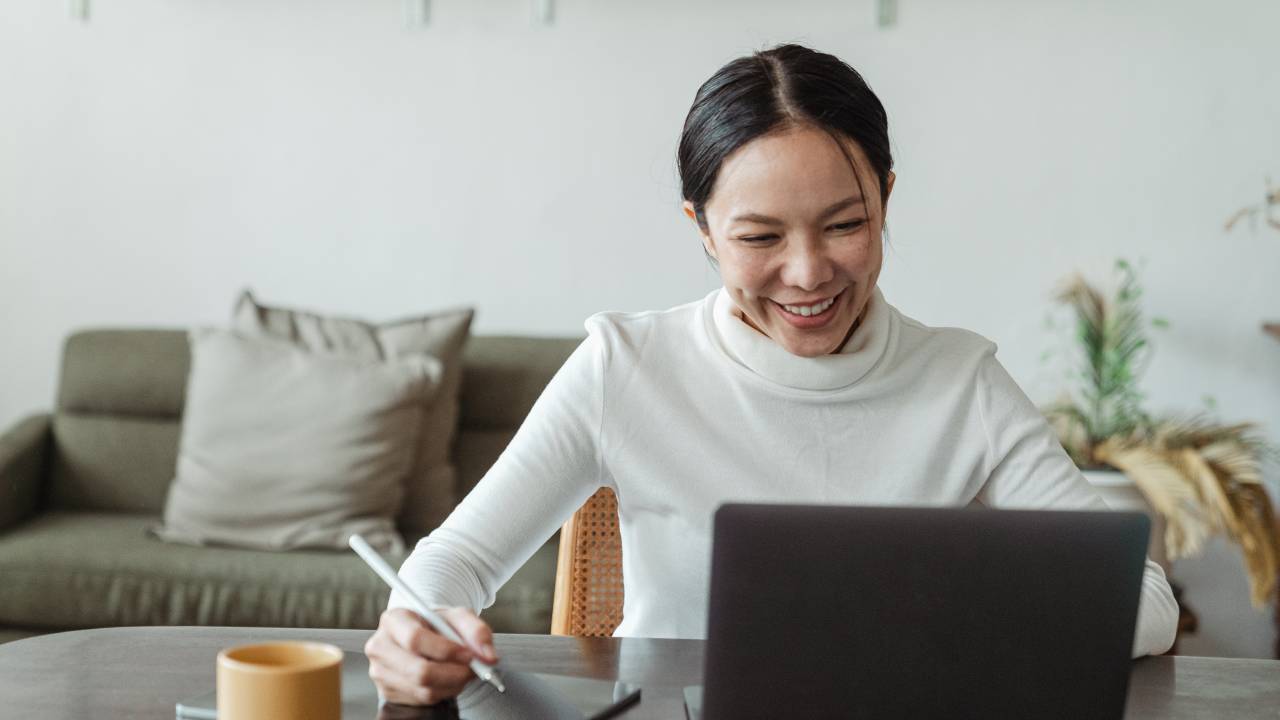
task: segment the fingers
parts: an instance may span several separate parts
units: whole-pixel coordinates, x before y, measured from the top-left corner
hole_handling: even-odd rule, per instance
[[[484,662],[492,664],[499,660],[493,645],[492,631],[489,626],[468,608],[445,608],[438,612],[449,623],[464,641]]]
[[[430,706],[455,697],[462,693],[464,686],[418,688],[397,684],[392,684],[377,674],[371,664],[370,676],[378,690],[380,695],[386,702],[406,706]]]
[[[366,648],[372,662],[375,658],[378,664],[384,666],[386,677],[403,680],[407,684],[424,687],[439,685],[449,686],[466,683],[472,675],[468,664],[440,659],[431,659],[425,658],[394,643],[378,643]]]
[[[369,675],[386,701],[412,705],[429,705],[457,695],[474,676],[467,664],[474,655],[470,650],[437,634],[415,613],[405,610],[391,610],[383,613],[378,629],[364,647],[370,661]]]
[[[391,637],[400,647],[431,659],[465,664],[470,662],[473,654],[467,647],[451,641],[436,632],[417,614],[405,609],[387,611],[388,618],[387,627]]]
[[[375,660],[371,656],[369,675],[382,692],[384,698],[392,702],[415,705],[433,704],[441,700],[456,696],[474,676],[466,665],[428,661],[401,650],[408,655],[408,660],[394,661]]]

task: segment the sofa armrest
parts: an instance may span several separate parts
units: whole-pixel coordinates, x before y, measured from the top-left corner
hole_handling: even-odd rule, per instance
[[[51,418],[46,413],[29,417],[21,421],[0,436],[0,532],[20,522],[34,513],[38,505],[45,472],[46,458],[51,440]]]

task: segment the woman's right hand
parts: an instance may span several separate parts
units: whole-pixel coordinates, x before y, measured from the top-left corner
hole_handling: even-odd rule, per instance
[[[468,665],[473,657],[490,664],[498,662],[492,643],[492,632],[488,625],[468,608],[453,607],[437,610],[465,642],[466,646],[455,643],[437,633],[415,612],[402,608],[390,609],[382,613],[377,630],[365,645],[364,650],[370,661],[369,675],[385,701],[407,705],[431,705],[459,694],[474,675]]]

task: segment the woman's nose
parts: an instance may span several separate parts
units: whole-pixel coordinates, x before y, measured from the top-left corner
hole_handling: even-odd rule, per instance
[[[826,255],[822,242],[805,241],[796,244],[788,250],[781,279],[788,285],[810,291],[815,290],[832,279],[834,275],[833,264]]]

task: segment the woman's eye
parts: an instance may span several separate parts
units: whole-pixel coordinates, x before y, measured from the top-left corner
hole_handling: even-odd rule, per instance
[[[738,238],[740,241],[750,243],[758,243],[767,242],[776,239],[777,235],[757,235],[755,236],[742,236]]]
[[[866,222],[863,220],[855,220],[830,226],[831,229],[839,231],[847,231],[856,230]]]

